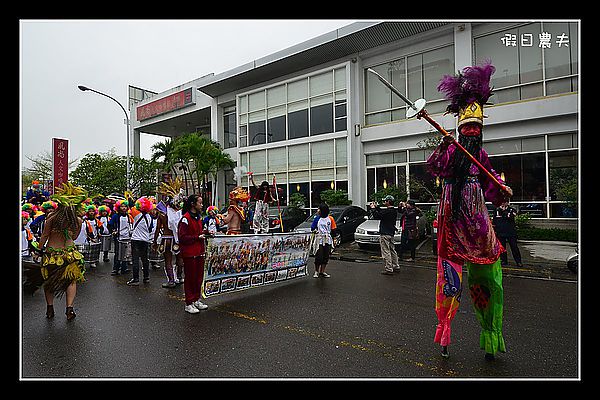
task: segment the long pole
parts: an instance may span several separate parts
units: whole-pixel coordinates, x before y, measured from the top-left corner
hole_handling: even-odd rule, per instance
[[[98,94],[106,97],[112,100],[118,104],[123,111],[125,115],[127,127],[127,149],[126,170],[126,186],[127,192],[130,192],[130,121],[127,112],[121,103],[111,96],[96,90],[80,85],[79,84],[78,88],[83,91],[91,91]]]

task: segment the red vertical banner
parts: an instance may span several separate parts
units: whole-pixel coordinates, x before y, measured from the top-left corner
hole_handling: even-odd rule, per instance
[[[53,187],[59,187],[64,183],[68,181],[68,139],[52,138],[52,144],[53,150],[52,154],[53,158]]]

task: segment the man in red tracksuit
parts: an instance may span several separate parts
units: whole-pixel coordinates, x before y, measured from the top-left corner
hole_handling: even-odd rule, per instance
[[[194,314],[209,307],[200,301],[202,284],[204,272],[205,242],[205,235],[209,232],[203,228],[202,219],[202,198],[198,195],[193,194],[188,197],[185,202],[182,211],[183,215],[178,225],[178,234],[180,249],[184,264],[184,272],[185,278],[184,282],[185,302],[185,311]]]

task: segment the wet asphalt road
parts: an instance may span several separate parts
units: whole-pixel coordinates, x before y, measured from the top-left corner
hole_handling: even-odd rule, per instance
[[[578,355],[578,282],[505,275],[504,335],[508,353],[499,354],[493,362],[486,361],[479,347],[479,327],[467,293],[463,292],[462,303],[453,324],[453,339],[448,360],[440,358],[439,346],[433,343],[436,320],[434,309],[435,268],[417,263],[402,263],[402,271],[394,276],[381,275],[382,261],[358,262],[331,260],[327,269],[332,278],[312,278],[313,258],[309,262],[309,276],[270,286],[212,297],[206,300],[209,309],[193,315],[184,312],[183,287],[163,289],[164,275],[163,270],[151,270],[151,283],[133,287],[126,286],[127,276],[110,276],[111,264],[101,262],[96,270],[87,270],[87,281],[79,286],[75,303],[76,319],[67,323],[64,313],[64,298],[55,301],[56,317],[51,320],[45,319],[45,300],[42,292],[22,298],[20,379],[84,378],[104,380],[137,379],[354,379],[394,380],[399,379],[541,378],[577,380],[580,375]]]

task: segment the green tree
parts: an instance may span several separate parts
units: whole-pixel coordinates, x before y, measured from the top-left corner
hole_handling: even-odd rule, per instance
[[[101,194],[106,196],[112,193],[124,193],[126,189],[126,156],[117,156],[113,148],[109,152],[97,154],[87,154],[82,158],[77,167],[71,174],[72,181],[93,194]],[[136,196],[155,195],[157,184],[156,170],[158,166],[157,162],[136,157],[130,159],[132,189]]]
[[[334,190],[328,189],[321,192],[320,195],[321,199],[329,206],[344,205],[349,205],[352,203],[348,198],[348,192],[341,190]]]
[[[47,181],[53,179],[52,174],[52,163],[53,165],[52,154],[48,151],[47,151],[37,156],[33,157],[25,156],[32,163],[30,167],[24,167],[21,173],[22,179],[22,192],[24,195],[33,180]],[[68,161],[68,169],[69,173],[73,170],[79,159]]]
[[[377,191],[370,196],[369,200],[381,204],[383,203],[382,199],[388,195],[393,195],[396,204],[399,201],[405,201],[407,197],[407,193],[403,186],[402,187],[398,187],[394,185],[390,185],[386,188],[378,188]]]

